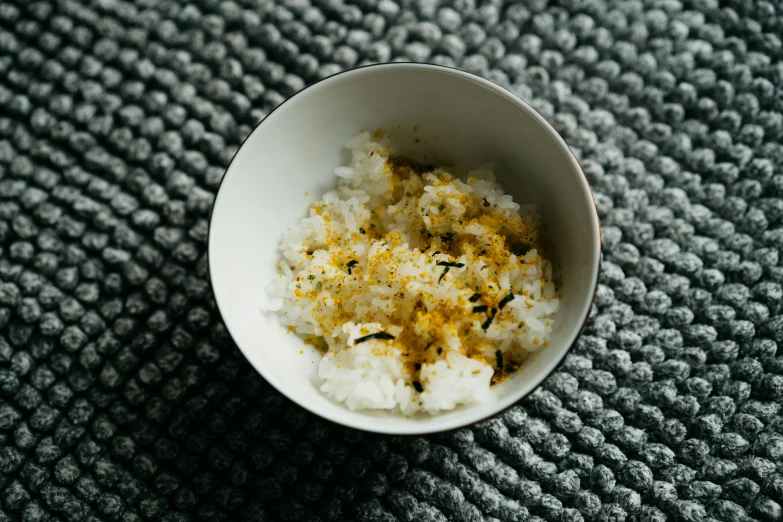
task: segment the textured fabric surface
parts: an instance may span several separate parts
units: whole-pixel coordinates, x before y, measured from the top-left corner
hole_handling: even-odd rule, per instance
[[[666,520],[780,520],[783,500],[783,360],[776,347],[783,339],[783,173],[783,6],[765,1],[579,0],[507,2],[500,0],[305,0],[167,1],[2,2],[0,9],[0,521],[97,520],[377,521]],[[605,254],[600,286],[588,328],[561,370],[534,396],[497,418],[457,432],[418,438],[381,437],[340,428],[302,411],[274,391],[247,365],[220,322],[206,277],[205,242],[210,205],[224,168],[244,135],[273,107],[305,85],[349,66],[388,59],[426,61],[459,66],[512,89],[550,119],[582,160],[602,219]]]

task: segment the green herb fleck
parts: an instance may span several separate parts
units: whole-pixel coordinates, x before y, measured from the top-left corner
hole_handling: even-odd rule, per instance
[[[412,193],[409,191],[407,191],[406,194],[407,197],[412,197]]]
[[[363,228],[359,228],[359,230],[360,234],[364,235],[366,233],[364,229]]]
[[[488,306],[486,305],[480,305],[478,306],[474,306],[472,310],[473,313],[478,313],[485,312],[488,310]]]
[[[476,302],[481,298],[481,294],[479,293],[474,293],[469,299],[469,300],[471,303]]]
[[[460,268],[464,267],[466,265],[463,263],[452,262],[446,261],[440,261],[436,263],[439,266],[451,267]]]
[[[423,392],[423,388],[420,382],[416,381],[413,381],[413,386],[418,393],[422,393]]]
[[[439,284],[448,272],[449,272],[450,268],[451,267],[447,266],[441,275],[438,280],[438,282]],[[437,264],[440,265],[440,263]]]
[[[502,372],[504,366],[503,361],[503,355],[501,351],[502,350],[496,350],[496,353],[497,367],[501,369]]]
[[[309,275],[308,276],[308,280],[312,281],[313,280],[315,279],[315,275],[311,275],[313,274]]]
[[[323,284],[321,281],[318,281],[316,285],[316,291],[319,292],[322,290]]]

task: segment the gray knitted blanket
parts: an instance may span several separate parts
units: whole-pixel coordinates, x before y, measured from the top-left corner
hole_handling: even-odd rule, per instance
[[[465,521],[704,521],[781,520],[783,516],[783,358],[776,348],[783,339],[783,35],[783,4],[748,0],[522,0],[246,0],[41,2],[0,0],[0,521]],[[255,123],[287,97],[320,77],[363,63],[391,60],[427,61],[461,67],[507,87],[535,106],[559,130],[583,163],[601,216],[605,251],[600,287],[587,330],[563,366],[535,395],[504,414],[474,427],[422,438],[380,437],[334,426],[292,405],[261,379],[232,344],[216,310],[206,276],[205,239],[212,198],[230,156]]]

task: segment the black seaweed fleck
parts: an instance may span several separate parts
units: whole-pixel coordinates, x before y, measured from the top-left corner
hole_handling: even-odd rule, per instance
[[[392,340],[396,337],[392,335],[385,332],[378,332],[376,333],[370,334],[359,338],[354,341],[354,344],[359,344],[373,339],[388,340]]]
[[[483,330],[487,330],[491,324],[497,312],[497,309],[493,307],[490,312],[490,315],[486,321],[482,324],[482,328]]]
[[[507,296],[502,299],[497,307],[501,310],[505,307],[505,305],[512,301],[515,297],[515,295],[511,291]]]

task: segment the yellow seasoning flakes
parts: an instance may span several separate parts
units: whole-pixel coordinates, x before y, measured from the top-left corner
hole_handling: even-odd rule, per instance
[[[283,255],[289,268],[270,285],[284,290],[286,321],[293,322],[308,344],[317,347],[326,355],[317,369],[325,384],[321,388],[330,398],[347,402],[350,407],[390,407],[407,416],[421,410],[435,412],[439,387],[443,382],[487,386],[503,383],[518,371],[531,348],[547,344],[556,306],[537,306],[552,297],[552,272],[540,246],[538,216],[525,208],[521,215],[493,179],[488,166],[478,168],[461,181],[445,169],[390,155],[387,139],[380,130],[354,139],[351,165],[337,168],[338,188],[311,205],[307,218],[289,233],[290,245],[284,242]],[[364,380],[376,382],[388,367],[393,382],[401,378],[409,395],[394,396],[381,404],[371,404],[371,399],[335,391],[345,381],[350,389]]]

